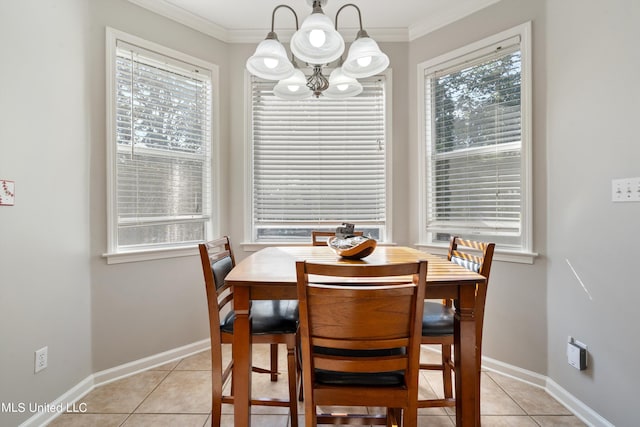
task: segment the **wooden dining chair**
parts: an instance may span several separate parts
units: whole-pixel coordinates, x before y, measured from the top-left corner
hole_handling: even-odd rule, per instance
[[[439,302],[426,300],[424,304],[422,328],[422,344],[435,344],[441,346],[441,362],[436,364],[421,363],[419,368],[430,370],[442,370],[444,399],[428,399],[420,400],[418,407],[431,407],[455,406],[453,395],[452,376],[454,365],[451,355],[454,342],[454,320],[455,310],[453,306],[453,300],[449,299]],[[480,368],[483,322],[486,297],[495,244],[463,239],[456,236],[451,236],[448,254],[448,260],[480,274],[486,278],[485,282],[476,284],[476,302],[475,306],[476,332],[476,347],[478,366],[478,375],[480,375]]]
[[[204,277],[208,304],[211,345],[212,375],[212,426],[220,427],[222,403],[233,403],[233,395],[223,395],[223,389],[232,372],[233,360],[224,365],[222,357],[222,344],[232,344],[235,315],[233,308],[233,288],[225,284],[225,277],[235,265],[235,259],[227,236],[198,245]],[[252,399],[252,405],[281,406],[290,408],[291,426],[296,427],[298,421],[296,395],[297,372],[296,365],[296,337],[298,325],[298,303],[294,300],[257,300],[252,302],[251,310],[252,334],[252,344],[270,344],[271,354],[271,369],[252,367],[252,371],[270,374],[272,382],[277,380],[277,344],[285,344],[287,348],[287,360],[289,400],[269,398]],[[230,392],[233,393],[233,381]]]
[[[354,264],[330,265],[297,261],[296,266],[298,295],[300,307],[300,327],[306,427],[314,427],[318,424],[399,425],[415,427],[417,423],[417,406],[421,322],[426,283],[427,261],[381,265]],[[318,413],[318,406],[324,408],[333,406],[362,407],[387,407],[386,414],[362,414]]]
[[[327,242],[330,237],[335,237],[336,234],[335,231],[328,231],[312,230],[312,246],[327,246]],[[363,236],[363,231],[354,231],[354,235],[359,236]]]

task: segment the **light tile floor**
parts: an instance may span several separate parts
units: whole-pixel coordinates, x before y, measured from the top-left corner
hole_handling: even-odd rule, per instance
[[[87,412],[62,414],[49,424],[50,427],[121,427],[165,426],[196,427],[210,426],[211,396],[211,365],[208,351],[199,353],[96,388],[78,401],[76,407],[85,402]],[[484,427],[528,427],[585,426],[580,420],[543,390],[511,378],[491,372],[483,372],[481,383],[481,422]],[[253,385],[254,396],[265,395],[287,398],[286,362],[284,346],[280,352],[279,366],[283,375],[276,383],[270,382],[268,375],[254,374]],[[260,427],[289,427],[288,408],[254,407],[252,409],[252,425]],[[419,426],[450,427],[455,425],[455,411],[451,408],[427,408],[419,410]],[[420,382],[420,397],[434,397],[442,394],[441,374],[437,372],[422,372]],[[254,364],[265,367],[268,356],[268,346],[257,344],[254,348]],[[233,405],[223,405],[222,425],[233,426]],[[428,349],[423,349],[423,360],[437,360],[440,355]],[[299,402],[299,413],[304,414],[304,404]],[[304,416],[300,415],[299,425],[304,427]]]

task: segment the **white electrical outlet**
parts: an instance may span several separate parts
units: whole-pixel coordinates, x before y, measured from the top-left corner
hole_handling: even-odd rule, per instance
[[[612,202],[640,202],[640,177],[636,178],[632,178],[612,179]]]
[[[569,335],[567,346],[567,357],[569,365],[570,365],[579,370],[585,370],[587,367],[587,345],[575,339]]]
[[[48,347],[46,346],[44,347],[35,351],[35,365],[34,369],[35,373],[37,373],[42,370],[48,367]]]

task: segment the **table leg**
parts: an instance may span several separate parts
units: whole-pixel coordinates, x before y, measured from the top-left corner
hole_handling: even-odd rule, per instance
[[[479,393],[477,367],[475,307],[475,286],[459,286],[459,295],[454,324],[454,341],[456,404],[456,426],[479,426],[479,404],[480,398]]]
[[[250,298],[250,292],[249,288],[241,286],[234,286],[234,309],[236,316],[234,327],[233,350],[232,348],[234,362],[233,369],[234,418],[234,425],[237,427],[250,427],[251,401],[251,375],[252,349],[250,335],[250,320],[249,316]]]

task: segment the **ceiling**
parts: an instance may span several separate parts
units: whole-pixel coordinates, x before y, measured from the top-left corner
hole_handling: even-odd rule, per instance
[[[130,0],[130,2],[186,25],[226,42],[258,42],[264,38],[270,29],[272,11],[280,4],[286,4],[294,9],[298,16],[299,25],[311,12],[311,6],[306,0]],[[361,9],[363,26],[372,37],[379,41],[408,41],[413,40],[492,4],[500,0],[328,0],[323,10],[335,23],[335,14],[340,7],[352,1]],[[288,10],[282,8],[277,11],[275,21],[275,31],[284,42],[295,31],[295,20]],[[346,37],[354,37],[358,28],[357,10],[349,6],[340,13],[338,30]]]

